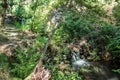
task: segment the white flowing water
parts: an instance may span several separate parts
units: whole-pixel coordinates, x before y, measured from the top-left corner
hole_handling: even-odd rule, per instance
[[[84,79],[87,80],[120,80],[119,76],[120,77],[120,76],[117,75],[112,72],[109,68],[106,68],[108,67],[101,64],[96,64],[93,62],[89,62],[85,60],[80,58],[80,54],[78,53],[72,52],[72,64],[74,71],[78,72],[80,69],[84,68],[89,71],[91,71],[86,73],[87,72],[81,72],[85,78],[86,76],[90,78],[88,79]]]

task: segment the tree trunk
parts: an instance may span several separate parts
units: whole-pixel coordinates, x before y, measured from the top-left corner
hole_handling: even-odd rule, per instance
[[[7,6],[8,8],[7,0],[2,0],[2,5],[1,3],[2,9],[2,11],[0,15],[0,27],[3,27],[4,25],[5,18],[6,12]]]
[[[2,23],[3,19],[2,21],[2,15],[0,13],[0,27],[2,27]]]
[[[42,60],[46,52],[47,49],[52,38],[55,32],[59,28],[58,26],[59,26],[59,23],[56,23],[49,36],[49,37],[43,49],[43,51],[41,52],[41,55],[38,64],[36,66],[33,73],[32,73],[25,79],[24,80],[31,80],[32,77],[32,80],[51,80],[51,74],[50,74],[50,71],[48,69],[43,69],[43,66],[42,66]],[[44,75],[44,76],[41,76],[41,75]],[[37,72],[36,71],[37,71]],[[41,77],[40,77],[41,76]],[[45,79],[44,79],[45,78]]]
[[[39,61],[34,70],[25,80],[32,80],[30,79],[35,80],[51,80],[51,74],[49,70],[48,69],[44,69],[42,65],[42,61],[44,58],[44,56],[51,41],[53,37],[55,32],[59,27],[60,22],[62,19],[62,15],[57,13],[59,13],[58,10],[55,14],[56,16],[55,17],[55,21],[54,26],[51,32],[45,45],[42,52],[41,51],[41,55]],[[43,75],[44,75],[44,76],[43,77]]]

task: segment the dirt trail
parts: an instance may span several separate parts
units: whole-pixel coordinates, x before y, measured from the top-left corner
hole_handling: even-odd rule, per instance
[[[21,45],[19,44],[26,44],[24,43],[29,44],[33,42],[34,42],[34,41],[36,37],[36,35],[28,31],[22,31],[14,27],[3,27],[5,28],[1,28],[0,31],[0,55],[1,53],[5,53],[8,55],[6,56],[11,56],[12,55],[12,51],[19,46]]]

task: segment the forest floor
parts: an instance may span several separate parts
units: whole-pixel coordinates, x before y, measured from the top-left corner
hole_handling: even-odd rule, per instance
[[[12,52],[15,48],[20,46],[20,45],[25,43],[28,44],[32,43],[35,39],[36,37],[36,35],[32,33],[31,32],[26,30],[27,31],[23,31],[18,29],[14,27],[4,27],[0,29],[0,53],[5,53],[8,55],[6,56],[11,56],[12,54]]]
[[[18,47],[22,48],[21,49],[25,48],[23,46],[27,45],[25,44],[32,46],[30,45],[34,42],[37,35],[32,33],[32,32],[26,30],[24,31],[18,29],[14,27],[4,27],[0,29],[0,53],[6,53],[7,56],[11,56],[15,48],[16,49]],[[104,66],[100,65],[104,63],[103,62],[101,63],[96,64],[94,65],[93,63],[92,67],[88,67],[89,68],[84,69],[85,70],[89,71],[89,69],[90,68],[90,70],[94,70],[89,72],[85,72],[83,71],[82,75],[86,78],[83,80],[92,80],[92,79],[94,80],[99,77],[100,79],[98,80],[105,80],[103,79],[111,80],[115,79],[113,80],[119,80],[118,74],[114,74],[114,73],[107,69],[109,65],[107,64]],[[96,71],[97,68],[97,73]]]

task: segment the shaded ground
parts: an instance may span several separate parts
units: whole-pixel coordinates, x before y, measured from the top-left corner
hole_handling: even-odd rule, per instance
[[[0,80],[22,80],[20,79],[16,79],[18,78],[12,79],[14,78],[10,79],[11,78],[10,75],[8,68],[9,63],[10,65],[9,61],[9,59],[10,61],[13,55],[14,57],[14,54],[13,54],[16,48],[17,49],[19,48],[21,50],[25,49],[29,47],[33,46],[33,42],[34,42],[37,35],[32,33],[33,32],[27,31],[23,31],[18,29],[14,27],[4,27],[0,28],[0,55],[3,53],[4,53],[8,56],[7,58],[4,54],[1,56],[0,57],[1,61],[0,62]]]
[[[93,62],[89,64],[91,65],[89,66],[84,68],[80,68],[80,71],[83,76],[84,76],[84,80],[120,80],[120,78],[119,74],[113,72],[112,69],[111,70],[109,66],[111,65],[105,65],[103,61],[103,63],[97,62]]]
[[[0,31],[0,53],[6,53],[9,57],[12,53],[12,52],[15,48],[19,46],[23,43],[24,44],[25,43],[29,44],[33,42],[35,39],[36,35],[31,33],[32,32],[27,31],[23,31],[16,29],[18,28],[10,27],[3,27],[5,28],[1,28]]]
[[[21,44],[25,44],[28,43],[26,44],[31,45],[32,41],[33,43],[36,37],[36,35],[28,31],[22,31],[17,29],[13,27],[4,27],[6,28],[1,28],[0,31],[0,53],[5,53],[9,56],[11,56],[13,51],[14,51],[14,49],[21,46]],[[81,73],[84,77],[84,80],[97,80],[95,79],[100,80],[119,80],[120,78],[119,79],[118,74],[115,74],[107,67],[111,65],[109,64],[110,65],[106,64],[104,67],[103,64],[105,62],[102,62],[98,64],[94,62],[90,63],[92,64],[92,66],[84,68],[80,68],[80,73],[81,71],[80,75]],[[7,73],[4,72],[8,72],[7,71],[3,71],[5,74],[5,77]],[[0,74],[3,76],[4,76],[2,73]],[[65,69],[67,68],[69,67],[65,67]]]
[[[80,52],[81,50],[79,50],[80,48],[76,48],[78,47],[72,45],[74,47],[72,48],[71,49],[71,54],[72,58],[69,59],[73,59],[70,61],[74,61],[72,63],[73,67],[75,70],[76,71],[81,75],[83,76],[83,80],[120,80],[120,74],[116,73],[111,70],[115,69],[119,69],[120,66],[118,65],[120,64],[119,61],[115,61],[120,59],[112,60],[102,60],[104,59],[94,61],[94,58],[90,60],[88,59],[87,61],[87,58],[83,58],[80,56],[87,56],[85,55],[81,55],[84,54],[88,53],[87,44],[82,48],[80,49],[82,49],[82,52]],[[81,40],[81,44],[84,42],[86,41],[84,41],[82,42]],[[70,45],[69,45],[70,48],[72,46]]]

